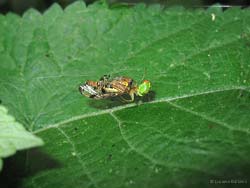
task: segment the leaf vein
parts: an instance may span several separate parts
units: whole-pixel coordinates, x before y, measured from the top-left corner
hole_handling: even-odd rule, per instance
[[[78,152],[74,143],[71,139],[65,132],[64,130],[59,127],[57,127],[57,129],[66,139],[71,146],[74,153],[75,153],[75,157],[76,156],[78,161],[86,173],[87,176],[92,183],[96,188],[98,187],[97,183],[88,171],[85,164],[82,160],[78,153]]]
[[[176,164],[172,164],[168,163],[167,164],[162,161],[158,161],[153,158],[150,156],[146,154],[142,151],[139,150],[135,147],[129,141],[124,134],[122,130],[122,121],[112,112],[109,113],[118,124],[118,127],[120,131],[120,133],[123,139],[127,144],[132,151],[134,151],[138,154],[151,162],[154,166],[157,165],[169,168],[170,167],[183,169],[187,169],[201,172],[207,174],[212,174],[208,172],[198,168],[194,168],[189,166],[185,166]]]
[[[176,104],[170,101],[167,101],[165,102],[176,108],[182,111],[184,111],[196,116],[200,117],[211,122],[213,122],[232,131],[239,131],[244,133],[249,134],[249,131],[244,129],[236,128],[235,128],[228,124],[224,122],[208,116],[204,114],[188,109],[182,106]]]

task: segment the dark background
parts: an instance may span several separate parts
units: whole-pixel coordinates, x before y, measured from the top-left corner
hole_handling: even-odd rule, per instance
[[[107,2],[111,5],[119,3],[127,3],[131,5],[141,2],[143,2],[147,4],[158,3],[159,3],[166,7],[176,5],[181,5],[187,8],[192,8],[203,7],[205,8],[211,5],[218,3],[226,7],[231,6],[240,6],[244,8],[249,6],[250,4],[250,0],[101,0]],[[32,7],[42,12],[56,2],[60,4],[63,8],[64,7],[77,0],[0,0],[0,13],[5,14],[9,12],[14,12],[21,15],[23,12]],[[96,0],[85,0],[86,4],[90,4],[94,2]]]

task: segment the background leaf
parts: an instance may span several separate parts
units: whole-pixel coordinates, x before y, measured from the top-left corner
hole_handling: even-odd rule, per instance
[[[27,131],[25,129],[22,125],[15,121],[15,119],[11,116],[7,114],[7,110],[1,104],[0,107],[0,171],[2,168],[2,158],[4,158],[14,154],[17,150],[20,150],[42,145],[43,143],[41,139],[33,135]]]
[[[1,87],[0,94],[2,102],[21,123],[44,139],[46,146],[41,150],[29,151],[26,155],[26,174],[22,176],[20,187],[68,187],[73,185],[77,187],[181,187],[185,186],[210,187],[213,180],[242,180],[244,186],[250,173],[249,157],[250,152],[249,125],[250,115],[249,72],[250,12],[246,9],[231,8],[223,12],[217,8],[211,8],[207,11],[203,10],[188,11],[178,8],[164,10],[156,5],[147,7],[140,5],[130,8],[123,7],[111,9],[102,4],[95,4],[88,7],[79,2],[71,5],[63,11],[59,6],[55,5],[42,15],[33,10],[28,11],[21,18],[11,14],[1,18],[0,39],[0,75]],[[97,80],[104,74],[129,76],[139,81],[147,68],[146,78],[152,82],[153,90],[150,94],[137,103],[125,104],[115,100],[94,101],[79,95],[78,85],[88,79]],[[22,163],[17,158],[16,163]]]

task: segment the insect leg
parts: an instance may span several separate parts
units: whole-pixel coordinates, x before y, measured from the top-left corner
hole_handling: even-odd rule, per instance
[[[123,101],[121,102],[127,102],[125,103],[132,102],[132,100],[128,100],[121,96],[118,97]]]
[[[134,100],[134,92],[132,92],[128,95],[132,98],[130,99],[125,99],[124,97],[120,96],[120,99],[124,102],[133,102]]]
[[[130,92],[131,102],[134,101],[134,92]]]
[[[100,79],[100,81],[108,81],[110,79],[110,75],[103,75]]]

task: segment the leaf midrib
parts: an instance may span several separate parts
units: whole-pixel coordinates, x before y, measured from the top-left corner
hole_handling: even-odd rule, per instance
[[[121,106],[116,107],[96,112],[93,112],[81,115],[75,116],[71,118],[64,120],[54,124],[50,124],[38,130],[32,132],[35,134],[45,131],[52,128],[57,128],[68,123],[69,123],[86,118],[105,114],[111,114],[117,111],[145,104],[151,104],[158,103],[167,102],[174,107],[179,109],[180,110],[199,116],[204,119],[206,119],[217,124],[218,123],[223,124],[222,126],[229,128],[231,130],[240,131],[245,133],[249,133],[247,130],[243,129],[237,129],[230,126],[226,125],[222,122],[218,120],[212,119],[214,118],[205,117],[197,112],[191,112],[187,109],[181,108],[178,106],[169,102],[181,99],[187,98],[204,95],[222,92],[227,91],[239,90],[243,90],[249,92],[246,86],[233,86],[232,87],[224,88],[220,88],[211,90],[203,91],[177,96],[163,98],[148,102],[140,103],[139,104],[133,103],[128,104]]]

